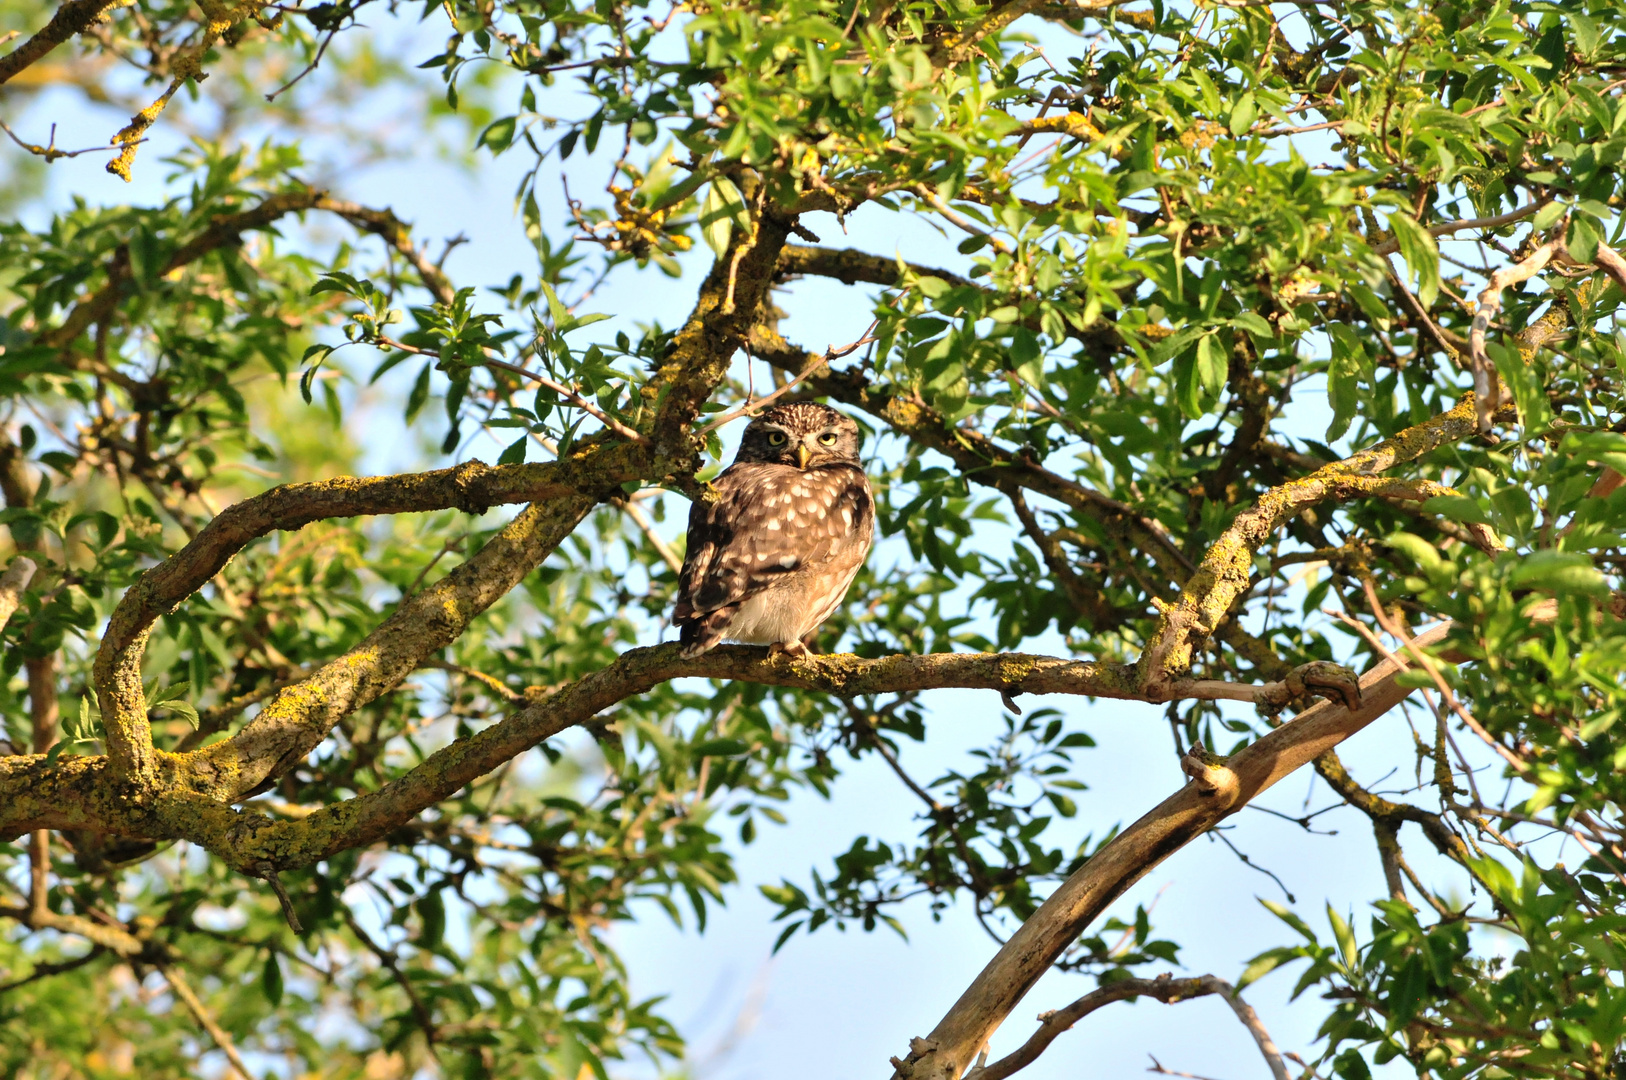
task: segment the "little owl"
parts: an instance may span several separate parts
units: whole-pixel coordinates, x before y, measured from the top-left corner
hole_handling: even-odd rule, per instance
[[[713,481],[718,499],[692,503],[678,599],[673,612],[686,659],[702,655],[723,640],[777,646],[792,654],[804,654],[806,640],[840,604],[873,542],[874,510],[870,487],[858,459],[859,433],[855,421],[826,406],[810,402],[792,402],[767,409],[746,428],[734,462]]]

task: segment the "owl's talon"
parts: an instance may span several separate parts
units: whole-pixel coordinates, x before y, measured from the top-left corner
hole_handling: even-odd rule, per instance
[[[776,642],[770,646],[770,657],[777,654],[782,653],[794,659],[805,658],[810,655],[808,649],[800,640],[789,642]]]

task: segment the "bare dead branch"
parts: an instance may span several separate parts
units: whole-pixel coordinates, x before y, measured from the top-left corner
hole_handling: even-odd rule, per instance
[[[21,138],[4,122],[0,120],[0,129],[20,148],[34,155],[42,158],[49,164],[59,159],[72,158],[91,153],[104,152],[114,149],[112,145],[93,146],[71,151],[59,149],[55,143],[56,125],[52,123],[50,137],[47,144],[43,145],[31,143]],[[137,141],[144,142],[145,138]]]
[[[1112,983],[1083,996],[1064,1008],[1039,1015],[1040,1028],[1017,1050],[987,1066],[972,1068],[965,1080],[1004,1080],[1035,1061],[1054,1040],[1092,1012],[1110,1003],[1148,996],[1167,1004],[1215,994],[1223,998],[1255,1039],[1271,1070],[1274,1080],[1290,1080],[1282,1056],[1257,1015],[1240,997],[1231,984],[1212,975],[1177,979],[1165,973],[1154,979],[1128,979]]]
[[[1508,287],[1523,282],[1538,272],[1563,250],[1562,238],[1544,243],[1518,264],[1496,271],[1478,297],[1478,303],[1470,329],[1470,358],[1474,374],[1477,420],[1479,433],[1488,434],[1491,430],[1493,414],[1500,402],[1500,389],[1498,376],[1485,348],[1485,334],[1501,306],[1502,292]]]

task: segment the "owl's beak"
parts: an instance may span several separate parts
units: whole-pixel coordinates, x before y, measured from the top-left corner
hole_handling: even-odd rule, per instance
[[[799,468],[805,470],[811,457],[812,450],[804,443],[797,446],[796,451],[797,462]]]

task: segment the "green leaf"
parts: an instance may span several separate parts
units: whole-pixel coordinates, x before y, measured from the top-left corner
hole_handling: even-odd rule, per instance
[[[1227,359],[1214,334],[1207,334],[1197,341],[1195,364],[1196,372],[1206,398],[1217,397],[1224,387],[1227,373]]]
[[[1454,521],[1490,526],[1490,519],[1482,507],[1473,499],[1459,495],[1439,495],[1422,502],[1421,509],[1430,513],[1438,514]]]
[[[1359,414],[1361,399],[1361,383],[1371,367],[1364,345],[1349,327],[1335,323],[1329,328],[1332,345],[1332,354],[1327,370],[1328,402],[1333,412],[1333,418],[1325,434],[1326,440],[1330,442],[1343,437],[1355,416]]]
[[[1590,17],[1579,13],[1566,13],[1565,17],[1575,39],[1576,51],[1585,60],[1591,60],[1597,51],[1601,39],[1597,21]]]
[[[1318,945],[1319,941],[1315,933],[1303,919],[1284,905],[1270,900],[1260,899],[1259,903],[1279,919],[1286,923],[1313,945]]]
[[[1514,587],[1542,589],[1560,593],[1576,592],[1594,595],[1606,595],[1609,591],[1608,581],[1593,565],[1589,557],[1581,553],[1541,550],[1524,557],[1509,576],[1509,583]]]
[[[1326,908],[1328,919],[1333,929],[1335,939],[1346,970],[1352,973],[1360,971],[1359,957],[1354,935],[1350,926],[1329,903]]]
[[[1396,212],[1389,217],[1389,225],[1414,282],[1418,300],[1425,308],[1431,307],[1438,294],[1440,282],[1438,248],[1434,237],[1408,213]]]
[[[1578,262],[1591,263],[1596,260],[1598,248],[1601,242],[1601,237],[1597,227],[1587,216],[1576,214],[1570,220],[1566,236],[1566,246],[1571,257]]]
[[[1543,232],[1552,227],[1569,208],[1565,203],[1555,200],[1546,203],[1540,208],[1531,220],[1531,228],[1536,232]]]
[[[274,1009],[281,1005],[284,992],[283,978],[278,957],[274,951],[269,951],[262,967],[260,983],[262,994],[268,1004]]]
[[[1278,947],[1266,951],[1251,959],[1235,983],[1235,989],[1239,992],[1251,984],[1277,968],[1293,961],[1306,958],[1300,947]]]
[[[734,757],[748,754],[751,748],[745,741],[735,738],[715,738],[694,745],[691,752],[697,757]]]
[[[1249,131],[1257,118],[1258,111],[1253,92],[1248,90],[1239,96],[1232,108],[1229,120],[1229,130],[1233,136],[1240,137]]]
[[[1245,331],[1251,336],[1263,342],[1269,342],[1274,340],[1276,335],[1275,330],[1268,321],[1254,311],[1244,311],[1233,317],[1232,324]]]
[[[524,463],[530,438],[529,434],[523,434],[504,449],[497,460],[497,464],[503,465]]]

